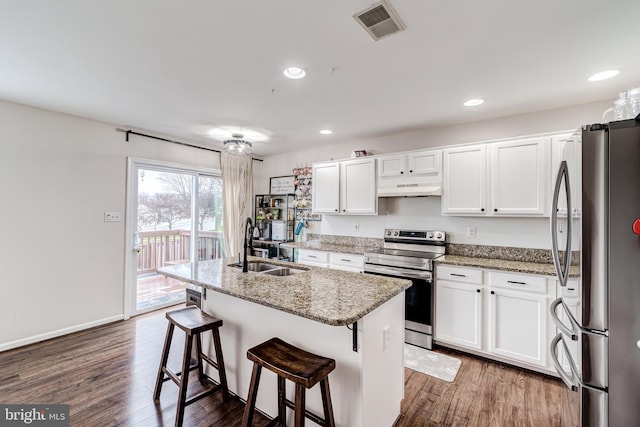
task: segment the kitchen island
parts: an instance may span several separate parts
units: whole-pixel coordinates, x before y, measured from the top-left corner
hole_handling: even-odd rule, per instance
[[[404,338],[404,290],[411,285],[409,281],[365,274],[346,272],[250,257],[253,263],[265,262],[284,267],[293,267],[303,271],[286,276],[271,275],[266,272],[242,272],[241,268],[235,267],[236,259],[229,258],[164,267],[158,270],[161,274],[202,286],[205,290],[202,307],[204,311],[223,320],[224,324],[220,331],[230,391],[246,400],[253,364],[245,357],[248,349],[273,337],[278,337],[305,350],[336,360],[336,368],[329,376],[336,425],[344,427],[373,426],[390,427],[400,414],[400,403],[404,394],[403,348]],[[257,408],[272,417],[277,414],[277,383],[275,374],[265,371],[262,376],[257,401]],[[322,405],[319,390],[315,387],[307,392],[307,409],[322,414]],[[287,388],[288,397],[293,400],[293,388],[290,383]],[[288,411],[288,420],[292,422],[292,411]],[[211,353],[210,341],[204,345]]]

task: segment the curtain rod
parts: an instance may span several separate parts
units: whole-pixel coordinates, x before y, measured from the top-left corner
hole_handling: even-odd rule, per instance
[[[129,143],[129,135],[136,135],[144,137],[158,140],[172,143],[193,148],[220,153],[222,151],[215,149],[213,149],[182,142],[160,137],[155,136],[138,132],[128,129],[116,128],[116,131],[125,133],[125,141]],[[264,159],[253,158],[252,156],[252,160],[262,162]]]

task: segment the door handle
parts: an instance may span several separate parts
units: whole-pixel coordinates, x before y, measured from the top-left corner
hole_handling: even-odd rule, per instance
[[[569,336],[572,340],[577,341],[578,337],[579,329],[577,332],[575,326],[573,317],[566,306],[562,301],[562,298],[558,298],[553,301],[550,307],[550,314],[553,322],[565,335]],[[557,311],[557,308],[560,304],[569,318],[572,328],[570,328],[563,323],[559,318]]]
[[[579,382],[577,381],[576,374],[577,369],[574,370],[575,366],[570,356],[568,348],[562,337],[562,333],[559,333],[552,341],[550,347],[550,356],[553,364],[556,370],[567,387],[576,393],[578,390]],[[570,366],[571,373],[567,373],[561,365],[558,358],[558,345],[561,341],[568,361]]]
[[[558,245],[556,232],[557,228],[559,195],[563,178],[565,183],[565,189],[567,197],[567,212],[571,212],[571,193],[567,162],[562,160],[555,183],[552,205],[550,222],[552,245],[552,252],[554,264],[561,286],[566,287],[569,275],[569,271],[571,259],[572,235],[572,222],[571,215],[568,215],[567,228],[567,236],[565,252],[565,258],[564,267],[560,262]]]

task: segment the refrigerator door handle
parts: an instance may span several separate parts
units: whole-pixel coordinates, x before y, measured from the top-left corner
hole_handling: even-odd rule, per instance
[[[554,300],[550,306],[550,313],[552,320],[559,330],[566,335],[570,337],[573,341],[577,341],[580,330],[579,326],[566,306],[563,302],[562,298],[558,298]],[[560,304],[568,317],[571,325],[571,329],[560,320],[557,312],[557,308]]]
[[[566,287],[569,276],[569,269],[571,260],[572,234],[571,201],[571,192],[567,162],[562,160],[559,169],[558,174],[556,179],[551,209],[551,218],[550,223],[551,227],[552,251],[553,259],[558,278],[561,286]],[[565,261],[563,266],[560,261],[558,244],[556,235],[559,209],[558,210],[559,197],[563,180],[564,178],[565,188],[567,199],[567,219],[568,217],[566,232],[567,235],[565,253]]]
[[[569,354],[568,348],[562,337],[562,333],[559,333],[552,341],[550,347],[550,356],[553,364],[556,370],[567,387],[576,393],[579,389],[580,383],[577,374],[577,370],[574,363]],[[565,354],[569,362],[570,373],[567,373],[561,365],[558,358],[558,351],[557,347],[560,342],[562,342]]]

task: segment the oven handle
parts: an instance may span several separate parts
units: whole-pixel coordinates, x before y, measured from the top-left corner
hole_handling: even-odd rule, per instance
[[[383,266],[371,264],[365,264],[364,269],[364,273],[372,273],[382,275],[395,277],[400,278],[413,278],[428,281],[432,281],[432,274],[430,271],[426,271],[410,270],[401,268],[397,268],[389,266]]]

